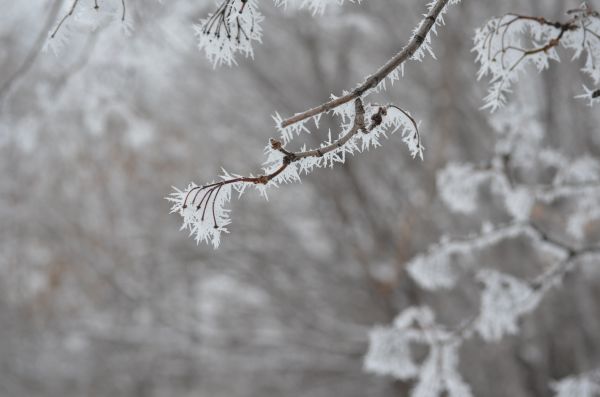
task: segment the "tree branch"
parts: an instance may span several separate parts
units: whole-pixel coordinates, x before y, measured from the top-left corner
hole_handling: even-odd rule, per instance
[[[74,0],[69,10],[61,19],[58,23],[56,27],[50,35],[50,39],[54,39],[56,35],[63,25],[67,19],[73,15],[79,4],[79,0]],[[121,0],[121,22],[124,22],[126,17],[126,5],[125,0]],[[95,0],[93,8],[97,10],[100,8],[97,0]]]
[[[214,191],[215,195],[212,202],[212,208],[213,214],[215,208],[217,195],[222,187],[229,184],[242,183],[262,184],[265,185],[280,174],[292,163],[301,159],[311,157],[321,157],[330,152],[342,147],[356,134],[360,131],[368,132],[365,126],[364,116],[365,110],[361,98],[355,99],[355,116],[353,125],[347,133],[329,145],[315,150],[300,152],[291,152],[283,148],[281,142],[271,138],[271,145],[273,149],[282,152],[284,155],[281,165],[274,172],[254,177],[240,177],[190,189],[184,199],[182,205],[183,210],[190,205],[196,205],[196,209],[199,210],[204,207],[202,218],[204,219],[204,214]],[[200,192],[206,190],[197,205],[196,202]],[[218,228],[215,215],[213,215],[214,227]],[[191,193],[195,191],[194,197],[189,201]]]
[[[282,121],[280,126],[283,128],[336,108],[362,96],[366,92],[374,88],[391,73],[414,54],[421,46],[424,42],[428,34],[434,25],[439,15],[445,8],[449,0],[438,0],[422,22],[419,29],[415,33],[409,43],[393,57],[374,73],[366,78],[365,81],[358,86],[350,93],[324,103],[316,107],[297,114]]]
[[[551,21],[543,17],[530,16],[510,13],[499,18],[488,21],[486,25],[477,31],[475,50],[478,54],[477,59],[481,65],[479,77],[491,74],[491,84],[484,108],[489,108],[493,111],[502,106],[506,102],[505,95],[510,92],[510,86],[518,80],[518,72],[527,62],[536,64],[540,70],[546,68],[550,59],[558,60],[557,54],[553,52],[560,44],[575,51],[576,58],[586,51],[592,66],[581,69],[597,81],[596,71],[597,56],[591,48],[587,37],[600,40],[600,34],[591,27],[591,18],[600,18],[600,13],[584,5],[580,8],[568,11],[569,19],[563,22],[559,21]],[[573,44],[575,40],[571,34],[579,31],[583,33],[581,40],[578,45]],[[592,102],[595,98],[593,90],[576,98],[589,98]],[[521,42],[521,36],[527,36],[525,27],[529,27],[530,43]],[[534,32],[541,37],[535,38]]]
[[[456,0],[435,0],[429,7],[428,12],[415,30],[407,45],[350,93],[282,121],[278,119],[282,128],[334,109],[354,100],[353,124],[348,130],[336,139],[321,144],[315,149],[295,152],[285,149],[281,141],[274,139],[270,140],[272,151],[279,151],[283,156],[270,157],[263,175],[235,176],[225,175],[221,181],[201,186],[191,185],[184,191],[178,190],[167,199],[175,203],[171,209],[184,217],[184,228],[189,228],[192,234],[196,234],[197,241],[212,239],[213,246],[218,247],[220,239],[220,233],[230,221],[226,211],[221,206],[228,199],[232,188],[242,194],[247,184],[266,185],[278,177],[277,181],[298,180],[298,173],[321,163],[318,159],[330,153],[330,156],[323,160],[332,162],[338,161],[334,154],[339,154],[343,158],[349,145],[353,144],[357,135],[361,132],[374,135],[364,138],[363,147],[367,147],[377,140],[380,131],[373,131],[379,126],[389,126],[383,120],[389,116],[390,126],[397,128],[403,126],[402,135],[413,156],[422,156],[422,150],[417,123],[409,113],[394,105],[381,106],[369,103],[369,119],[367,124],[363,102],[364,95],[370,90],[374,89],[408,59],[419,53],[422,46],[428,46],[429,42],[428,36],[434,27],[437,19],[445,10],[448,4]],[[221,26],[218,15],[225,13],[229,0],[225,0],[216,12],[196,28],[204,36],[216,29],[218,38]],[[396,116],[388,114],[388,109],[397,109],[405,120],[401,123]],[[308,158],[316,159],[301,164],[297,167],[288,168],[292,164]],[[256,186],[263,192],[262,187]]]

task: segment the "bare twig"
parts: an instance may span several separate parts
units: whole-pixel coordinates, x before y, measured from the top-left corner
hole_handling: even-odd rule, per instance
[[[74,0],[69,11],[67,12],[59,22],[52,34],[51,33],[50,38],[54,38],[57,33],[63,24],[74,12],[79,2],[79,0]]]

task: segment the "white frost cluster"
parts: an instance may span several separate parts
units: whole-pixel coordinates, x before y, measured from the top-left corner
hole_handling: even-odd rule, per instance
[[[597,13],[589,15],[585,14],[588,10],[587,6],[584,2],[581,7],[581,13],[576,15],[576,24],[580,27],[577,30],[569,31],[560,42],[564,47],[570,49],[574,52],[573,58],[585,57],[585,62],[581,70],[591,78],[596,85],[600,85],[600,17]],[[585,15],[580,18],[579,15]]]
[[[532,312],[538,305],[542,296],[527,283],[512,276],[489,270],[482,270],[477,274],[477,279],[484,284],[484,290],[481,297],[481,305],[480,314],[476,322],[476,329],[483,339],[489,341],[497,341],[507,334],[516,334],[518,330],[517,322],[520,316]]]
[[[198,46],[205,54],[214,67],[225,65],[230,66],[237,64],[236,55],[241,54],[246,57],[254,57],[253,43],[262,41],[262,33],[261,22],[265,19],[258,9],[258,0],[222,0],[217,6],[216,10],[193,27],[198,40]],[[342,5],[345,0],[274,0],[275,5],[285,7],[290,6],[299,9],[308,9],[313,15],[323,14],[329,5]],[[360,3],[362,0],[346,0],[351,3]]]
[[[595,159],[589,156],[583,156],[577,159],[570,159],[557,153],[546,150],[542,153],[544,162],[558,170],[550,186],[542,187],[538,188],[536,194],[537,199],[544,202],[549,203],[561,198],[578,198],[582,200],[587,200],[600,197],[600,163]],[[584,205],[579,205],[578,212],[588,212]]]
[[[252,42],[261,42],[262,30],[260,24],[264,19],[257,7],[257,0],[224,0],[218,7],[216,11],[210,14],[193,27],[198,40],[198,48],[204,51],[206,56],[214,67],[225,65],[230,66],[237,63],[235,58],[236,54],[240,53],[247,57],[254,57]]]
[[[585,155],[573,161],[566,162],[558,172],[554,180],[554,185],[575,185],[600,183],[600,162],[596,159],[588,155]]]
[[[428,307],[411,307],[402,312],[395,320],[392,327],[376,327],[371,331],[369,339],[369,349],[365,358],[364,365],[365,370],[378,375],[391,376],[404,380],[416,379],[416,383],[411,392],[411,397],[435,397],[442,396],[445,391],[450,397],[468,397],[472,395],[470,388],[464,381],[458,371],[458,349],[460,345],[460,340],[452,338],[452,335],[436,324],[433,312]],[[422,363],[418,363],[412,355],[411,346],[418,344],[429,346],[429,355]]]
[[[222,169],[221,181],[199,186],[193,183],[189,184],[186,189],[181,190],[174,187],[175,191],[165,198],[172,203],[171,213],[178,213],[184,219],[180,230],[189,230],[190,236],[194,236],[197,243],[203,242],[212,244],[215,249],[219,247],[221,240],[221,233],[228,233],[227,227],[231,222],[229,209],[225,208],[226,204],[230,202],[233,190],[238,193],[238,197],[242,196],[251,184],[260,194],[266,198],[266,186],[262,184],[254,184],[237,181],[242,175],[231,174]]]
[[[479,313],[452,331],[435,323],[433,312],[427,308],[409,308],[396,319],[393,327],[376,327],[371,334],[369,351],[365,360],[365,369],[376,374],[394,376],[402,380],[417,379],[416,384],[411,393],[412,397],[435,397],[443,395],[457,396],[472,396],[471,388],[463,380],[458,372],[459,348],[468,339],[476,334],[488,342],[498,341],[505,336],[518,333],[518,319],[537,308],[545,292],[559,283],[572,266],[563,265],[569,253],[564,249],[546,244],[537,229],[517,224],[494,230],[487,227],[480,236],[453,242],[443,241],[431,256],[421,256],[409,264],[409,274],[423,287],[428,289],[445,288],[452,284],[441,280],[431,282],[431,276],[441,277],[435,271],[440,271],[449,279],[457,280],[456,274],[434,264],[433,271],[425,275],[419,267],[456,254],[469,254],[508,238],[512,238],[522,234],[540,245],[539,249],[549,255],[556,264],[533,280],[527,281],[489,269],[478,270],[475,278],[483,285]],[[411,355],[410,347],[416,344],[426,344],[429,348],[429,354],[423,363],[416,362]],[[556,390],[582,390],[575,387],[589,387],[586,382],[578,380],[567,381],[556,386]]]
[[[478,207],[479,188],[486,182],[491,183],[492,191],[504,199],[505,206],[509,214],[516,220],[526,220],[535,200],[529,189],[522,187],[514,188],[503,174],[492,168],[488,169],[477,169],[473,164],[458,164],[452,163],[437,174],[437,186],[440,197],[448,208],[458,213],[470,214],[476,211]]]
[[[201,190],[200,187],[194,184],[190,184],[184,191],[174,188],[176,191],[166,198],[173,203],[170,213],[179,213],[183,219],[181,230],[189,230],[190,235],[195,237],[197,243],[202,242],[211,243],[215,249],[219,247],[221,234],[223,232],[228,232],[226,227],[230,222],[228,210],[224,209],[224,204],[230,201],[232,185],[224,185],[218,192],[207,189]]]
[[[600,104],[600,88],[594,89],[589,89],[586,85],[582,85],[584,93],[576,96],[574,97],[578,99],[583,99],[588,101],[588,105],[591,107],[597,104]]]
[[[460,269],[453,263],[451,253],[455,247],[444,247],[438,250],[434,247],[429,254],[421,254],[412,259],[407,265],[407,270],[412,278],[423,288],[428,290],[445,289],[449,289],[455,286],[458,280],[460,273]]]
[[[480,185],[489,179],[489,173],[476,169],[474,165],[470,164],[465,164],[451,163],[438,173],[436,180],[439,195],[448,208],[456,212],[468,214],[474,212],[477,208],[477,204]]]
[[[496,141],[494,151],[497,156],[511,155],[511,165],[515,167],[530,168],[536,166],[542,145],[543,138],[545,138],[544,127],[541,123],[534,107],[524,106],[521,103],[508,106],[495,114],[490,118],[490,122],[494,130]],[[560,165],[555,163],[550,165]]]
[[[572,160],[554,155],[552,163],[558,170],[550,186],[538,188],[534,197],[541,202],[551,203],[559,199],[567,198],[576,201],[577,205],[575,206],[566,223],[566,231],[578,240],[585,240],[587,226],[600,218],[600,162],[590,156],[585,155],[577,159]]]
[[[489,187],[494,196],[500,198],[508,214],[516,221],[526,221],[530,216],[531,211],[536,201],[551,202],[561,197],[584,197],[597,195],[600,191],[600,163],[589,155],[574,159],[570,159],[553,149],[543,145],[544,132],[533,110],[526,107],[512,106],[495,114],[491,119],[491,123],[496,133],[496,142],[493,156],[489,163],[481,165],[450,163],[437,175],[437,185],[439,196],[447,207],[457,213],[470,214],[478,209],[480,189],[484,186]],[[533,174],[542,171],[555,173],[551,184],[541,183],[540,185],[524,184],[514,180],[515,175],[521,170]]]
[[[429,328],[435,324],[433,312],[428,307],[410,307],[397,316],[392,327],[379,326],[372,329],[369,336],[369,349],[364,361],[364,370],[380,375],[388,375],[405,380],[413,378],[419,373],[419,368],[412,356],[410,348],[410,343],[425,343],[425,337],[421,328]]]
[[[467,258],[474,254],[496,245],[501,241],[515,238],[522,235],[531,235],[530,229],[518,223],[514,223],[503,227],[494,228],[486,224],[480,233],[465,237],[461,239],[451,240],[445,237],[437,244],[431,246],[428,252],[416,256],[407,263],[406,267],[409,274],[422,288],[432,290],[453,288],[464,270],[469,270]],[[453,257],[459,257],[460,261],[454,261]]]
[[[577,263],[569,246],[553,239],[532,218],[532,210],[536,201],[551,203],[560,197],[575,201],[574,210],[567,220],[567,231],[580,242],[586,239],[586,227],[591,220],[600,218],[600,162],[588,155],[570,159],[554,150],[542,146],[544,135],[533,109],[515,108],[495,114],[492,121],[498,137],[490,163],[480,165],[451,163],[438,174],[438,190],[443,201],[454,212],[470,213],[477,209],[479,187],[485,184],[490,187],[491,193],[501,198],[510,218],[506,223],[494,225],[483,220],[481,231],[457,238],[444,236],[424,253],[418,254],[405,264],[408,274],[421,288],[432,291],[456,288],[460,280],[473,277],[482,286],[479,310],[461,325],[451,331],[433,323],[428,326],[429,334],[424,338],[430,349],[429,357],[421,364],[408,360],[407,352],[415,340],[406,341],[407,331],[399,333],[393,328],[380,328],[372,335],[368,370],[404,379],[418,367],[418,375],[410,377],[417,380],[412,396],[437,396],[444,392],[449,395],[471,395],[470,387],[462,381],[456,370],[458,359],[457,352],[462,342],[477,335],[487,342],[494,342],[519,331],[519,320],[536,309],[547,291],[561,283],[564,277]],[[488,268],[478,268],[480,254],[508,240],[516,240],[530,244],[538,258],[542,258],[548,265],[544,271],[533,278],[526,280]],[[587,376],[564,379],[554,385],[558,397],[569,396],[591,396],[597,393],[597,381]],[[401,344],[400,354],[404,371],[395,371],[385,366],[394,364],[394,358],[385,357],[383,346],[395,346],[396,342]],[[551,175],[550,184],[546,179],[538,184],[521,182],[531,175]]]
[[[586,195],[580,198],[577,203],[577,207],[575,212],[571,214],[567,222],[566,230],[574,237],[580,240],[584,239],[586,234],[586,229],[589,224],[600,219],[600,194],[598,194],[600,189],[596,189],[596,194]]]
[[[400,379],[409,379],[415,377],[419,371],[418,367],[411,356],[410,345],[412,337],[406,330],[380,326],[376,326],[370,331],[369,338],[369,350],[365,358],[364,365],[365,370],[369,372],[381,375],[388,375]]]
[[[429,355],[421,369],[419,380],[412,392],[410,397],[436,397],[440,396],[457,397],[470,397],[473,395],[470,387],[462,378],[457,368],[459,362],[458,349],[461,345],[460,341],[450,341],[439,345],[435,344],[431,346],[431,350]]]
[[[600,369],[580,375],[568,377],[555,382],[551,386],[554,392],[555,392],[554,397],[596,397],[600,396]]]
[[[587,13],[585,7],[575,13],[571,23],[578,27],[561,32],[561,28],[532,18],[527,19],[511,14],[489,20],[483,27],[476,30],[473,50],[476,54],[476,61],[480,63],[478,78],[490,75],[490,88],[483,107],[494,111],[506,104],[507,96],[525,68],[530,64],[540,71],[548,68],[550,61],[561,61],[556,50],[559,45],[573,51],[573,59],[585,57],[585,64],[581,70],[589,76],[596,85],[600,84],[600,39],[600,18],[596,15]],[[581,97],[590,100],[590,104],[597,102],[592,98],[594,90],[587,90]]]

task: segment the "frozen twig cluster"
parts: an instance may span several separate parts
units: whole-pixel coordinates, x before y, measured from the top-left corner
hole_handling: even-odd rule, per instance
[[[216,10],[200,21],[194,28],[198,41],[198,46],[205,54],[214,67],[225,65],[230,66],[237,64],[235,56],[239,53],[247,57],[254,57],[253,44],[261,42],[262,36],[261,24],[264,18],[258,9],[258,0],[222,0],[217,6]],[[274,0],[274,5],[286,8],[291,7],[299,9],[307,9],[314,15],[323,14],[328,7],[335,4],[342,5],[345,0]],[[347,0],[351,3],[360,2],[360,0]]]
[[[331,136],[318,147],[311,149],[304,147],[297,151],[289,151],[282,142],[289,132],[283,134],[281,139],[271,138],[269,145],[266,149],[267,157],[262,174],[255,176],[232,175],[224,171],[220,181],[200,186],[193,184],[183,191],[177,189],[168,199],[173,202],[172,212],[180,213],[184,220],[182,229],[188,229],[198,242],[211,242],[216,249],[219,245],[221,232],[228,232],[226,227],[230,222],[228,211],[223,206],[230,200],[232,189],[240,195],[250,186],[256,187],[265,197],[267,187],[299,181],[302,174],[308,174],[316,168],[332,167],[337,163],[343,163],[347,155],[351,155],[356,151],[360,152],[379,145],[379,139],[388,132],[392,133],[398,129],[402,129],[402,133],[413,155],[418,155],[422,149],[415,120],[405,111],[393,105],[384,106],[371,104],[363,105],[362,99],[356,98],[352,108],[347,106],[339,112],[342,119],[353,120],[342,124],[342,132],[335,139]]]
[[[330,167],[345,162],[346,156],[380,146],[380,139],[399,130],[413,158],[418,157],[422,159],[424,149],[419,132],[418,124],[409,112],[395,105],[381,105],[364,102],[370,93],[382,88],[386,78],[395,79],[394,75],[407,59],[422,60],[421,50],[432,53],[430,35],[442,21],[440,17],[446,12],[448,6],[459,0],[436,0],[429,4],[428,11],[414,32],[408,44],[374,73],[354,89],[315,107],[285,119],[276,114],[274,118],[281,135],[279,139],[271,139],[266,149],[266,159],[262,174],[255,176],[232,175],[224,170],[221,180],[200,186],[192,183],[184,190],[177,189],[168,199],[173,202],[172,212],[179,213],[184,219],[182,228],[189,230],[198,242],[211,242],[215,248],[219,246],[221,233],[227,231],[226,227],[230,222],[228,211],[222,206],[230,200],[232,189],[242,195],[248,186],[255,186],[265,197],[267,187],[299,181],[302,174],[308,174],[317,168]],[[229,0],[198,27],[202,35],[237,43],[237,39],[229,34],[236,30],[230,25],[233,17],[248,10],[248,16],[257,11],[252,7],[252,1]],[[295,135],[308,130],[308,122],[312,121],[317,129],[321,115],[331,112],[339,117],[342,132],[336,137],[329,133],[329,137],[314,149],[303,147],[298,151],[289,150],[289,145]],[[214,48],[208,49],[206,44],[201,44],[214,65],[233,63],[233,47],[223,44],[209,43]],[[245,52],[252,51],[242,49],[239,42],[237,49]],[[226,3],[232,3],[229,9]],[[221,55],[224,50],[228,55]],[[236,9],[236,1],[240,2]]]
[[[495,342],[507,335],[518,333],[518,323],[521,318],[536,309],[548,291],[561,283],[564,277],[578,264],[600,260],[600,245],[586,243],[584,226],[595,218],[600,219],[600,214],[592,214],[584,203],[600,204],[600,163],[587,157],[571,161],[552,149],[542,146],[540,129],[531,114],[524,114],[512,108],[507,117],[498,117],[495,121],[498,137],[493,159],[486,165],[451,164],[438,176],[438,188],[441,198],[452,211],[465,214],[473,213],[480,204],[479,189],[486,186],[501,199],[510,220],[503,224],[483,224],[480,232],[462,237],[444,237],[426,252],[416,256],[405,265],[409,275],[422,288],[429,291],[449,290],[457,286],[459,280],[470,277],[481,286],[479,311],[453,329],[435,322],[433,310],[427,307],[409,308],[399,315],[392,327],[377,327],[372,331],[369,351],[365,360],[365,369],[376,374],[393,376],[405,380],[416,379],[412,397],[437,396],[444,392],[453,397],[473,395],[458,372],[458,348],[468,340],[476,336],[488,342]],[[536,253],[547,265],[541,273],[528,280],[496,269],[481,267],[475,257],[503,243],[514,241],[527,241]],[[571,218],[571,238],[559,238],[548,232],[531,213],[536,203],[550,204],[559,198],[575,200],[581,204]],[[528,171],[536,165],[558,169],[551,183],[533,184],[525,183],[514,176],[517,171]],[[555,387],[559,397],[578,387],[590,387],[585,378],[558,382]],[[411,347],[421,343],[429,347],[429,357],[420,363],[414,361]],[[569,395],[593,395],[577,393]]]
[[[563,22],[546,20],[546,18],[514,14],[509,14],[490,20],[481,28],[476,31],[474,50],[477,54],[477,60],[480,64],[479,77],[490,76],[490,86],[484,107],[494,111],[506,104],[506,95],[511,92],[512,85],[516,83],[521,72],[529,65],[534,65],[539,72],[549,67],[549,61],[560,61],[557,50],[560,46],[573,51],[573,58],[586,57],[582,71],[590,77],[597,87],[600,83],[600,14],[584,4],[580,8],[567,11],[568,19]],[[590,89],[584,85],[584,93],[579,98],[587,99],[591,105],[600,101],[600,90]]]
[[[216,10],[194,27],[198,41],[199,48],[204,51],[207,57],[215,67],[225,64],[229,66],[236,63],[235,54],[239,52],[247,56],[253,56],[252,41],[261,42],[262,32],[260,24],[263,19],[257,8],[255,0],[226,0],[220,4]]]
[[[72,28],[69,21],[72,19],[82,25],[90,26],[92,31],[98,30],[101,26],[108,26],[113,25],[118,26],[121,31],[127,35],[131,33],[133,26],[127,12],[126,0],[95,0],[87,2],[82,0],[73,0],[70,4],[68,8],[56,23],[54,27],[49,31],[44,48],[46,50],[50,49],[57,55],[60,53],[70,39]]]
[[[454,397],[474,395],[458,371],[460,345],[477,336],[488,342],[495,342],[507,335],[519,333],[518,320],[537,309],[549,290],[561,283],[564,277],[578,265],[600,259],[600,245],[587,242],[586,226],[595,219],[600,219],[600,162],[586,155],[572,161],[554,149],[542,146],[543,132],[534,115],[525,108],[515,108],[493,120],[498,135],[493,158],[486,164],[450,164],[438,174],[437,186],[440,197],[451,211],[467,215],[475,213],[480,207],[480,190],[486,188],[501,201],[509,221],[502,224],[483,223],[480,232],[462,237],[444,237],[425,252],[416,256],[406,264],[407,273],[421,288],[432,292],[452,289],[469,277],[481,287],[479,310],[457,326],[449,327],[435,320],[434,311],[428,307],[410,307],[399,315],[392,326],[381,326],[373,329],[370,336],[370,347],[364,362],[366,371],[415,382],[411,395],[417,397],[448,395]],[[535,65],[540,70],[547,68],[550,60],[559,60],[557,47],[561,46],[574,51],[574,58],[586,55],[582,70],[597,86],[600,82],[600,18],[597,12],[584,5],[568,12],[569,18],[566,22],[553,22],[544,18],[512,14],[492,20],[476,32],[474,49],[481,66],[479,77],[491,75],[491,87],[484,107],[494,111],[505,105],[507,94],[527,64]],[[476,258],[486,251],[511,241],[527,241],[546,265],[544,270],[533,278],[525,279],[501,270],[481,267]],[[557,200],[576,202],[576,210],[569,216],[566,226],[568,236],[560,238],[549,232],[533,214],[535,206],[554,204]],[[595,396],[600,390],[597,371],[567,378],[551,385],[558,396]],[[527,183],[517,176],[536,170],[555,170],[550,183]],[[585,94],[580,95],[592,105],[599,101],[600,91],[584,87]],[[420,362],[414,359],[414,348],[417,344],[428,346],[428,356]]]

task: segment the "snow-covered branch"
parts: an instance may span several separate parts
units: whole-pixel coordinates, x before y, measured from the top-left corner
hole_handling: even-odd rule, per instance
[[[376,72],[366,78],[364,82],[359,85],[352,91],[340,97],[335,98],[318,106],[312,108],[281,121],[281,127],[284,128],[320,114],[327,112],[351,101],[356,98],[362,96],[369,91],[374,89],[389,76],[400,68],[405,61],[413,57],[417,59],[422,59],[424,51],[432,53],[430,45],[431,42],[430,31],[436,32],[435,28],[436,24],[443,23],[438,18],[446,12],[448,5],[455,4],[461,0],[439,0],[431,2],[428,6],[429,11],[413,33],[412,37],[407,45],[399,52],[378,69]]]
[[[127,11],[127,5],[126,0],[111,0],[101,1],[95,0],[91,1],[73,0],[55,24],[53,28],[49,30],[43,47],[45,51],[51,50],[54,54],[58,56],[63,54],[65,48],[73,35],[74,27],[76,26],[91,33],[111,27],[121,35],[129,36],[133,30],[133,18]]]
[[[370,336],[370,346],[364,361],[365,370],[380,375],[388,375],[403,380],[417,380],[410,396],[417,397],[448,395],[455,397],[464,397],[473,395],[468,384],[463,380],[458,370],[460,345],[477,335],[487,342],[497,342],[505,336],[518,333],[518,322],[524,316],[534,311],[551,288],[560,284],[564,277],[578,262],[590,257],[596,261],[600,259],[600,248],[575,250],[566,250],[563,244],[547,238],[545,234],[532,226],[529,230],[538,240],[549,244],[556,255],[554,265],[538,276],[530,280],[524,280],[495,270],[483,269],[476,272],[475,278],[482,286],[479,312],[472,317],[466,319],[458,326],[452,329],[436,322],[434,312],[428,307],[412,307],[399,314],[391,327],[378,326],[372,329]],[[420,364],[414,360],[414,348],[417,344],[429,347],[429,356]],[[565,380],[555,385],[558,396],[579,394],[560,394],[573,385]],[[411,272],[411,276],[427,288],[432,286],[430,282],[421,283],[423,279]],[[470,239],[474,244],[490,238],[490,235]],[[421,266],[423,262],[413,262],[413,266]],[[442,271],[441,276],[448,276]]]
[[[69,18],[73,16],[78,6],[80,6],[80,0],[73,0],[69,9],[58,22],[55,28],[51,32],[49,36],[50,39],[54,39],[59,31],[63,25]],[[120,16],[121,22],[125,22],[126,12],[126,5],[125,0],[120,0],[121,4],[121,11]],[[97,11],[101,8],[99,5],[98,0],[94,0],[93,9]]]
[[[227,171],[223,171],[222,180],[199,186],[193,183],[183,190],[177,189],[168,199],[174,203],[172,211],[180,214],[184,220],[182,228],[190,231],[197,241],[211,242],[215,248],[219,246],[221,232],[227,232],[226,226],[231,222],[227,212],[223,207],[230,199],[232,189],[242,195],[249,185],[254,186],[266,197],[266,187],[299,181],[302,173],[307,174],[320,167],[331,167],[337,163],[343,163],[347,156],[380,145],[380,139],[399,130],[413,158],[419,156],[422,160],[424,148],[422,144],[417,122],[409,112],[395,105],[362,104],[369,94],[384,87],[385,78],[395,80],[404,62],[411,59],[421,60],[425,52],[431,53],[431,33],[436,33],[436,26],[443,22],[442,16],[450,5],[460,0],[435,0],[428,5],[428,11],[418,25],[406,46],[355,89],[318,106],[284,120],[278,114],[274,118],[281,135],[280,139],[271,138],[266,150],[267,157],[263,173],[257,176],[230,175]],[[248,32],[260,33],[257,27],[242,27],[257,22],[259,18],[252,0],[226,0],[217,10],[195,28],[201,36],[200,45],[214,65],[235,63],[233,55],[237,50],[251,55]],[[294,136],[308,130],[305,122],[312,120],[317,128],[321,116],[332,111],[340,120],[342,133],[335,139],[331,135],[314,149],[304,147],[297,151],[289,150],[288,146]],[[252,21],[242,19],[247,14]]]
[[[552,288],[560,285],[565,277],[579,265],[600,260],[600,245],[586,242],[584,228],[586,223],[600,216],[591,210],[597,206],[599,198],[597,187],[600,179],[600,164],[587,156],[573,161],[548,148],[543,148],[535,119],[529,112],[512,109],[493,120],[499,135],[492,159],[488,164],[451,164],[438,175],[438,189],[442,200],[454,213],[471,214],[481,205],[479,198],[479,187],[489,186],[492,194],[499,196],[511,220],[503,224],[483,223],[480,231],[461,237],[444,236],[425,253],[419,254],[405,264],[408,274],[422,288],[429,291],[447,290],[457,287],[459,280],[471,279],[481,287],[479,310],[452,328],[435,321],[433,309],[426,307],[410,307],[400,314],[392,326],[374,328],[370,336],[370,347],[365,359],[365,369],[378,375],[388,375],[404,380],[416,380],[411,397],[438,396],[445,392],[450,396],[472,396],[470,388],[463,380],[457,368],[459,360],[458,352],[461,345],[477,335],[487,342],[496,342],[508,335],[518,334],[520,319],[534,311]],[[528,242],[535,256],[544,261],[544,271],[525,280],[503,270],[482,267],[479,259],[484,252],[513,241]],[[566,228],[573,238],[559,237],[548,231],[532,210],[537,203],[548,203],[560,197],[591,204],[579,205],[580,211],[571,216],[572,227]],[[515,171],[529,170],[536,166],[558,169],[551,184],[527,183],[515,175]],[[559,396],[578,387],[588,387],[588,377],[563,380],[554,386]],[[422,363],[414,360],[414,346],[421,344],[429,347],[429,355]]]
[[[247,56],[253,57],[252,41],[260,42],[262,35],[261,23],[263,19],[254,0],[224,0],[216,10],[194,27],[198,42],[199,49],[204,51],[207,57],[215,67],[225,64],[229,66],[236,64],[235,54],[239,52]]]
[[[514,14],[509,14],[490,20],[481,28],[476,31],[474,50],[477,54],[477,60],[480,64],[478,78],[490,76],[490,88],[484,107],[494,111],[506,104],[507,94],[511,92],[511,86],[516,83],[521,72],[530,64],[535,66],[539,72],[548,68],[550,60],[561,61],[557,49],[560,46],[573,51],[573,58],[586,57],[582,71],[592,79],[595,85],[600,84],[600,14],[584,4],[581,8],[568,11],[569,18],[565,22],[547,20],[546,18]],[[585,93],[577,97],[588,99],[590,104],[598,103],[600,94],[598,90],[589,89],[584,85]]]

